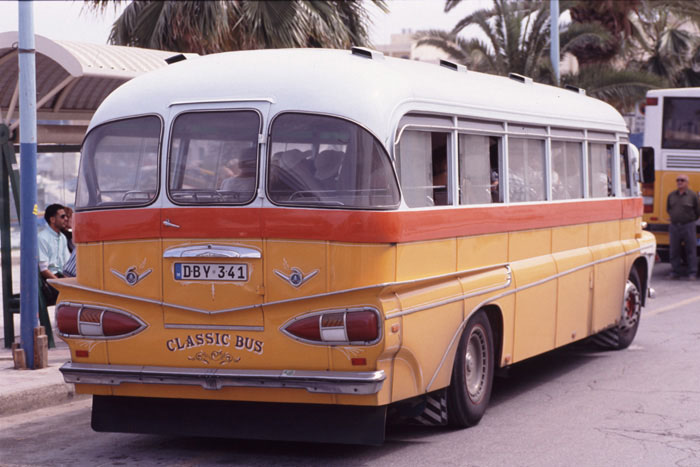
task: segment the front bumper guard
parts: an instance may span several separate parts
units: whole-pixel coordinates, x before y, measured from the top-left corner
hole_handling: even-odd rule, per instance
[[[313,393],[368,395],[378,393],[386,377],[383,370],[366,372],[303,371],[299,370],[235,370],[126,365],[108,365],[68,362],[60,368],[66,383],[118,386],[123,383],[199,386],[208,390],[217,390],[227,387],[259,387],[304,389]]]

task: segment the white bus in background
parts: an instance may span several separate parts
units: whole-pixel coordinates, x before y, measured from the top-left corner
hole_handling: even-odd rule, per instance
[[[644,140],[642,151],[644,214],[643,219],[648,225],[647,229],[656,236],[658,254],[663,261],[668,261],[669,241],[668,237],[669,217],[666,208],[666,201],[669,193],[676,189],[676,178],[678,174],[688,174],[691,189],[696,192],[700,191],[700,87],[693,88],[663,89],[652,90],[647,93],[645,113]]]

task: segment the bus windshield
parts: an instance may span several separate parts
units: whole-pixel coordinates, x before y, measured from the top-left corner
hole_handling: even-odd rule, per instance
[[[662,147],[669,149],[700,149],[700,98],[682,98],[664,97],[663,122],[663,130]]]
[[[294,113],[285,113],[275,119],[271,131],[270,153],[268,179],[268,195],[273,204],[324,207],[385,209],[397,207],[400,201],[397,183],[388,156],[382,147],[367,131],[355,124],[335,117]]]
[[[155,116],[145,116],[106,123],[92,130],[87,136],[83,145],[76,198],[76,209],[142,205],[148,204],[155,199],[158,189],[158,150],[161,131],[161,120]]]

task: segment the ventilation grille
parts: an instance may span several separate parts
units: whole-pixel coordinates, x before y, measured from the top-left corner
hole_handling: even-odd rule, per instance
[[[508,77],[513,80],[524,84],[531,84],[533,83],[533,79],[516,73],[509,73]]]
[[[568,84],[564,86],[565,89],[570,91],[575,92],[579,94],[586,95],[586,91],[585,89],[570,85],[568,85]]]
[[[441,65],[440,66],[459,72],[465,72],[467,71],[467,67],[465,65],[459,64],[455,62],[450,61],[441,59],[439,63]]]
[[[176,63],[180,61],[186,60],[186,56],[182,54],[179,54],[172,56],[165,59],[165,62],[169,65]]]
[[[700,170],[700,155],[666,155],[666,167],[670,169],[696,169]]]
[[[384,55],[382,52],[362,47],[352,47],[351,49],[352,55],[374,60],[384,60]]]

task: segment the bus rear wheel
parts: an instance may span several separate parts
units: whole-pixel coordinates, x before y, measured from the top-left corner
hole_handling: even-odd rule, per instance
[[[484,311],[479,311],[468,320],[460,341],[457,351],[447,398],[449,425],[456,428],[463,428],[476,425],[484,414],[490,399],[494,373],[494,350],[493,333],[488,319]]]

